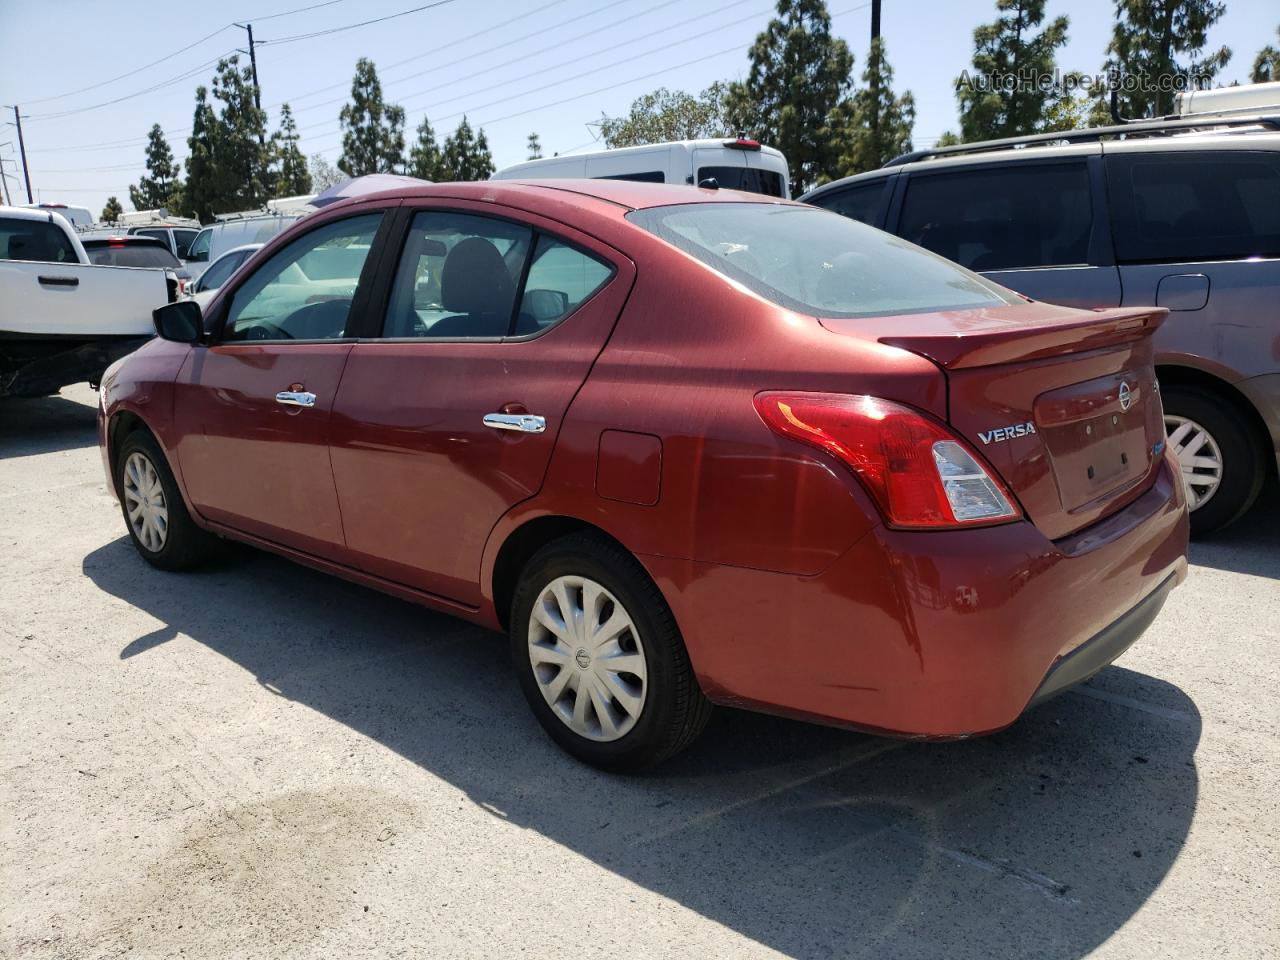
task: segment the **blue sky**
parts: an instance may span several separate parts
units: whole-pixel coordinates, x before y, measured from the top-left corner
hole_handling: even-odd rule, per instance
[[[152,123],[162,124],[178,158],[185,158],[195,85],[209,80],[217,57],[245,45],[245,32],[228,23],[253,21],[259,45],[258,58],[263,100],[274,129],[280,102],[291,103],[301,130],[303,151],[336,161],[341,149],[337,113],[345,100],[357,57],[374,58],[388,99],[406,107],[410,133],[427,113],[442,140],[465,111],[473,124],[485,127],[498,166],[524,160],[527,133],[538,131],[546,154],[590,149],[599,115],[624,113],[633,99],[661,85],[697,91],[715,80],[744,78],[749,47],[772,13],[772,0],[458,0],[370,26],[307,39],[288,38],[404,11],[427,0],[335,0],[304,13],[271,17],[321,0],[181,4],[75,0],[0,0],[0,104],[21,104],[32,182],[40,200],[82,204],[97,212],[112,193],[128,207],[127,186],[144,172],[143,143]],[[993,0],[883,0],[883,30],[898,90],[912,89],[917,103],[916,143],[920,147],[957,124],[952,81],[970,63],[973,27],[994,17]],[[1245,79],[1257,51],[1274,40],[1280,9],[1274,0],[1228,0],[1227,13],[1210,34],[1211,45],[1229,45],[1235,53],[1223,79]],[[1096,72],[1101,64],[1112,18],[1113,0],[1049,0],[1047,13],[1071,17],[1070,42],[1058,58],[1061,68]],[[870,5],[863,0],[829,0],[835,32],[850,43],[860,72],[868,44]],[[6,173],[15,173],[16,132],[11,124],[0,126],[0,153]],[[192,48],[153,66],[145,66],[190,44]]]

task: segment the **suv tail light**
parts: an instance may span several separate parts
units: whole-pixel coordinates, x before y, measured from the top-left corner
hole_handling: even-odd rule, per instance
[[[1022,517],[1007,489],[970,447],[943,425],[909,406],[870,396],[812,393],[764,392],[753,398],[758,414],[776,434],[823,449],[840,459],[863,483],[891,526],[909,528],[950,528],[1005,522]]]

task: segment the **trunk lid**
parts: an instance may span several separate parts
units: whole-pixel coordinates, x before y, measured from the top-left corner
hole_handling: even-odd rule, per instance
[[[1150,487],[1164,444],[1163,420],[1155,376],[1152,335],[1168,312],[1159,308],[1117,309],[1090,312],[1037,303],[1025,305],[888,318],[820,320],[827,330],[871,339],[924,356],[940,367],[947,379],[949,423],[979,451],[1019,500],[1031,520],[1050,539],[1061,538],[1122,508]]]

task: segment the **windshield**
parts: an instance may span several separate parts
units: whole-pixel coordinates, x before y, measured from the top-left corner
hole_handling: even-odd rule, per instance
[[[703,203],[634,210],[628,219],[766,298],[790,310],[826,317],[852,317],[902,314],[1011,305],[1023,302],[1015,294],[904,240],[838,215],[812,207],[759,203]]]
[[[175,268],[180,266],[179,262],[168,249],[157,244],[103,244],[85,243],[87,257],[92,264],[133,267],[152,267]]]

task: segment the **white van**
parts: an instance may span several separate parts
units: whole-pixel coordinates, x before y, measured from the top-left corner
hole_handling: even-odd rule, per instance
[[[513,165],[496,172],[490,179],[585,178],[683,184],[700,184],[713,179],[719,188],[744,190],[771,196],[790,197],[789,171],[785,157],[777,150],[753,140],[739,138],[678,141],[533,160]]]
[[[186,262],[193,280],[197,279],[214,261],[233,248],[253,243],[264,244],[289,227],[307,213],[313,212],[313,208],[301,206],[291,212],[219,215],[217,222],[203,228],[191,243]]]

